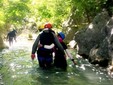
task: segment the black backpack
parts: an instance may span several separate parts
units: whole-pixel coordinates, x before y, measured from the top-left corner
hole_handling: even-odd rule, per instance
[[[50,44],[54,43],[54,34],[53,36],[54,31],[50,29],[42,31],[42,33],[40,35],[40,43],[43,45],[52,45]]]

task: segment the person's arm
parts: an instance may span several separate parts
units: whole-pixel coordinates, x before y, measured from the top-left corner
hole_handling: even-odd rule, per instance
[[[53,49],[55,45],[53,43],[50,45],[44,45],[44,48],[49,49]]]
[[[57,45],[58,49],[65,55],[65,53],[63,47],[59,41],[57,37],[54,33],[52,33],[54,37],[55,45]]]
[[[65,51],[69,58],[72,60],[74,59],[70,53],[68,49],[65,50]]]
[[[10,39],[9,38],[9,32],[7,35],[7,39],[6,40]]]
[[[36,54],[35,53],[37,49],[40,37],[40,34],[36,39],[32,47],[32,54]]]
[[[70,53],[68,49],[66,49],[65,52],[67,55],[71,60],[74,64],[75,66],[76,64],[76,62],[75,62],[73,57]]]
[[[40,38],[40,34],[36,39],[32,47],[31,59],[34,60],[35,56],[35,53],[38,47],[39,40]]]

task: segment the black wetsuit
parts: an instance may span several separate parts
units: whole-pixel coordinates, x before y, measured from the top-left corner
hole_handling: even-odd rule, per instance
[[[67,65],[66,56],[65,57],[63,53],[62,55],[62,52],[58,49],[56,47],[55,53],[54,66],[57,66],[55,67],[60,68],[66,70],[67,69]],[[65,51],[67,48],[67,47],[65,43],[64,42],[60,42],[64,49]]]
[[[16,40],[16,32],[17,34],[16,30],[14,30],[12,31],[7,34],[7,38],[9,42],[10,46],[12,42],[13,44],[13,39]]]

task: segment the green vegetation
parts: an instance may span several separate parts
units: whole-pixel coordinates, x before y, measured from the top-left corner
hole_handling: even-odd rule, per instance
[[[111,13],[113,8],[112,7],[112,0],[86,0],[88,1],[84,0],[49,0],[0,0],[0,34],[1,38],[11,27],[13,25],[16,29],[21,30],[25,28],[29,29],[29,28],[33,30],[34,28],[36,31],[39,26],[47,22],[49,22],[53,23],[55,29],[56,28],[62,29],[62,23],[66,21],[69,21],[72,25],[76,26],[80,26],[81,27],[91,22],[95,15],[101,11],[102,11],[103,7],[105,7],[109,13],[109,14]]]
[[[76,19],[77,23],[86,22],[91,22],[92,18],[98,13],[102,10],[102,6],[106,3],[107,0],[99,0],[101,1],[93,0],[94,1],[90,0],[64,0],[66,1],[62,0],[30,0],[1,0],[0,3],[0,16],[1,14],[0,21],[0,26],[6,25],[8,24],[12,25],[21,26],[27,22],[27,23],[29,22],[33,24],[34,22],[37,25],[41,23],[50,22],[54,23],[56,27],[61,26],[64,21],[68,18],[71,13],[74,13],[74,17],[72,18]]]

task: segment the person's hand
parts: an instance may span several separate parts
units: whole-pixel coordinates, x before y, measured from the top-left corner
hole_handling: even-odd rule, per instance
[[[73,60],[74,65],[76,65],[78,64],[74,61]]]
[[[78,64],[73,60],[75,59],[71,59],[71,60],[75,66],[76,65]]]
[[[43,46],[42,44],[38,44],[38,48],[39,48]]]
[[[35,54],[32,54],[31,57],[32,60],[34,60],[35,56]]]

